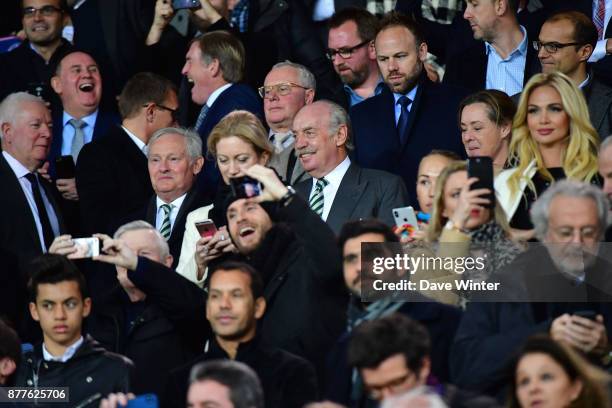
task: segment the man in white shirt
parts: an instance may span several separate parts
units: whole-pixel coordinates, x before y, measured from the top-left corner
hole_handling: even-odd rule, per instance
[[[407,192],[402,180],[398,176],[378,170],[363,169],[351,162],[348,153],[352,148],[350,122],[346,111],[335,103],[328,101],[318,101],[302,108],[295,117],[293,125],[293,132],[296,138],[296,153],[303,167],[313,179],[296,184],[296,190],[309,202],[311,209],[325,220],[334,232],[338,233],[345,222],[363,218],[378,218],[390,226],[393,222],[392,209],[408,205]]]

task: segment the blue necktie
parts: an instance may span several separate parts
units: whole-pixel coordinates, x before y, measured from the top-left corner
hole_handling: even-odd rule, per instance
[[[195,130],[198,132],[205,119],[209,108],[207,104],[204,104],[198,116],[195,126]]]
[[[409,116],[410,112],[408,110],[408,106],[412,103],[411,99],[404,95],[399,98],[397,102],[401,107],[401,113],[397,125],[398,134],[400,141],[401,146],[406,142],[407,136],[407,132],[409,121]]]

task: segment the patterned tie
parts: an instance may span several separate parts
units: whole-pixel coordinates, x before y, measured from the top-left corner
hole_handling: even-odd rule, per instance
[[[168,240],[171,234],[171,223],[170,216],[173,206],[174,205],[168,204],[164,204],[159,207],[164,211],[164,218],[160,227],[159,231],[163,237],[167,240]]]
[[[204,104],[202,107],[195,124],[195,130],[198,131],[203,123],[209,110],[208,104]]]
[[[42,197],[40,190],[41,187],[37,177],[34,173],[30,173],[24,176],[30,182],[34,199],[42,229],[44,242],[47,249],[51,246],[55,236],[53,231],[51,225]]]
[[[401,107],[401,113],[397,124],[397,128],[400,141],[402,145],[405,143],[407,136],[406,132],[408,127],[409,119],[409,115],[408,106],[412,103],[411,99],[404,95],[399,98],[397,102]]]
[[[76,119],[71,119],[67,122],[75,129],[75,133],[72,141],[71,150],[71,154],[74,159],[75,163],[80,152],[84,144],[84,133],[83,128],[88,124],[82,120]]]
[[[323,178],[317,180],[314,191],[311,196],[309,202],[310,207],[317,215],[322,216],[323,212],[324,204],[324,196],[323,191],[324,187],[328,185],[330,182]]]
[[[593,22],[597,30],[598,34],[598,39],[603,39],[604,33],[605,6],[605,0],[597,0],[597,4],[595,9],[593,13]]]

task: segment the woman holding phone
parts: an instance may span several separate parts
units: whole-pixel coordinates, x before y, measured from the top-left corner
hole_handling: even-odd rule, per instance
[[[597,151],[599,143],[598,135],[590,122],[588,110],[582,91],[566,76],[558,72],[539,74],[531,78],[522,93],[513,124],[513,134],[510,146],[509,158],[512,162],[517,163],[516,167],[501,172],[495,180],[495,189],[510,225],[515,231],[515,237],[527,240],[534,237],[533,226],[529,217],[529,212],[533,203],[551,183],[566,177],[587,182],[598,182]]]
[[[272,156],[274,147],[268,141],[267,133],[259,119],[251,113],[246,111],[234,111],[222,119],[213,129],[208,138],[207,146],[210,154],[216,162],[222,177],[223,185],[218,191],[213,204],[193,211],[187,216],[185,232],[177,272],[199,285],[203,286],[205,279],[205,273],[208,263],[226,253],[232,252],[234,248],[225,225],[225,203],[231,193],[229,186],[232,178],[244,176],[244,170],[255,164],[266,165]],[[214,221],[214,226],[209,222]],[[199,233],[196,223],[200,229]]]

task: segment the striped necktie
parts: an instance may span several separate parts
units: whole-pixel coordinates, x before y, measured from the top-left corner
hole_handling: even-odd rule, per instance
[[[159,207],[164,211],[164,218],[160,227],[159,231],[162,236],[167,240],[168,240],[171,234],[171,223],[170,216],[172,209],[173,205],[169,204],[163,204]]]
[[[323,191],[324,187],[330,183],[324,178],[322,178],[317,180],[314,190],[310,198],[309,203],[310,208],[318,215],[322,217],[324,205],[324,196]]]
[[[605,9],[605,0],[597,0],[596,6],[593,15],[593,22],[597,30],[598,34],[598,39],[600,40],[604,38],[604,31]]]
[[[195,128],[196,131],[200,131],[199,130],[203,123],[209,110],[209,109],[208,105],[204,104],[202,107],[200,112],[196,121]]]

